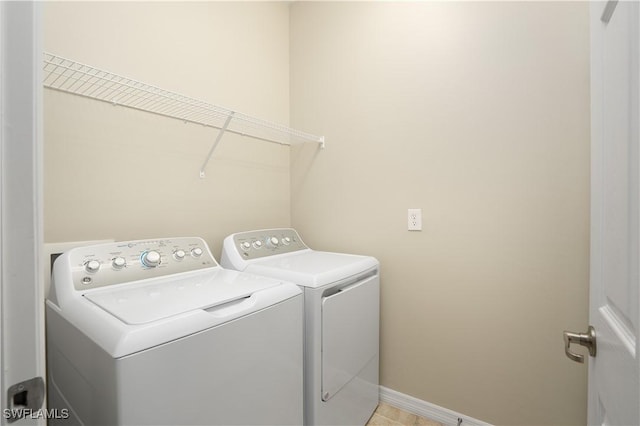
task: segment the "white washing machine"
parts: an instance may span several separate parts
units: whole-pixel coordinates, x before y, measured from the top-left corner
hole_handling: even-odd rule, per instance
[[[278,280],[223,269],[217,264],[205,242],[199,238],[174,238],[103,244],[73,249],[61,255],[54,263],[52,285],[46,309],[47,319],[48,408],[68,411],[70,418],[58,420],[64,424],[99,425],[266,425],[301,424],[303,420],[302,329],[303,296],[296,285]]]
[[[304,293],[305,325],[305,425],[365,425],[377,406],[379,394],[378,378],[379,360],[379,262],[372,257],[316,251],[309,249],[294,229],[270,229],[232,234],[224,239],[221,263],[222,267],[293,282],[300,286]]]

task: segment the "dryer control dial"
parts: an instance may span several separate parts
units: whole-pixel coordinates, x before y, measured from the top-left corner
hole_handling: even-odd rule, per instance
[[[272,237],[268,237],[266,240],[267,247],[272,248],[276,248],[279,244],[279,240],[277,237],[273,236]]]
[[[161,263],[161,256],[159,252],[154,250],[150,250],[142,253],[140,259],[142,264],[147,267],[151,268],[156,267]]]

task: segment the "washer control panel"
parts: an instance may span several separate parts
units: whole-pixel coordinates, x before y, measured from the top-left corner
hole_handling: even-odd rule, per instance
[[[275,229],[270,229],[238,233],[233,236],[234,247],[244,259],[254,259],[279,254],[288,253],[309,248],[303,242],[295,229],[286,228],[279,228]]]
[[[94,288],[107,286],[178,273],[214,267],[218,266],[204,240],[196,237],[119,242],[76,248],[66,252],[68,265],[56,265],[55,267],[70,267],[74,288],[81,291]]]

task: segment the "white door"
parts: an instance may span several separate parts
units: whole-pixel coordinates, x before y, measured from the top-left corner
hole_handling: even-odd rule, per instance
[[[591,95],[592,99],[591,232],[591,264],[590,321],[596,332],[597,354],[589,360],[589,407],[588,420],[590,425],[640,425],[640,312],[640,269],[640,139],[639,134],[640,112],[639,108],[640,92],[640,7],[637,1],[591,3]]]
[[[44,424],[46,414],[39,410],[44,398],[44,307],[40,252],[42,246],[41,227],[41,103],[42,95],[39,6],[32,2],[14,2],[0,1],[0,327],[0,409],[0,424]]]

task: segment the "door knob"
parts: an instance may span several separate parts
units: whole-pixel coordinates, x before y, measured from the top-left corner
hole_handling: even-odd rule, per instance
[[[584,356],[575,353],[571,351],[570,347],[572,343],[575,343],[588,348],[590,356],[595,357],[597,352],[596,338],[595,329],[591,326],[589,326],[587,333],[577,333],[565,331],[563,333],[565,348],[565,353],[568,358],[579,363],[584,363]]]

